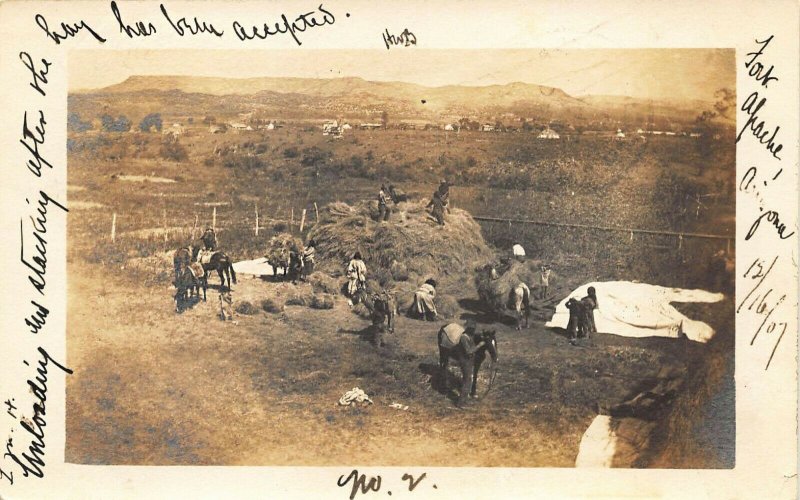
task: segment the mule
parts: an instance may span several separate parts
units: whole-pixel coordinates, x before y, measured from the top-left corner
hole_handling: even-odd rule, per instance
[[[208,273],[212,271],[217,271],[221,281],[220,285],[222,289],[231,289],[231,283],[236,284],[237,280],[233,265],[233,261],[228,255],[221,251],[215,251],[211,256],[209,262],[205,263],[201,263],[204,273],[204,278],[207,282]],[[192,249],[192,262],[196,262],[201,247],[197,246]],[[227,288],[226,285],[226,277],[227,279]]]
[[[199,294],[200,286],[203,286],[203,300],[206,301],[206,291],[207,287],[204,272],[198,263],[192,263],[188,265],[180,264],[175,281],[176,293],[174,298],[176,314],[182,312],[185,307],[189,302],[190,296],[195,296],[199,301]]]
[[[463,335],[469,335],[474,350],[470,353],[462,342],[453,347],[446,347],[443,343],[443,338],[446,334],[444,327],[439,330],[438,336],[439,358],[439,365],[443,379],[446,384],[448,372],[448,363],[451,358],[456,361],[461,370],[462,378],[462,384],[457,405],[462,406],[466,403],[467,397],[477,398],[477,377],[482,364],[485,360],[488,352],[493,362],[497,363],[498,355],[495,330],[485,330],[481,333],[465,331]],[[481,342],[484,343],[476,348]]]

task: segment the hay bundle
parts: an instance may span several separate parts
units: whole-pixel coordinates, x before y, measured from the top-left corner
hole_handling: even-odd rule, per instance
[[[530,260],[523,262],[511,261],[510,265],[496,268],[500,276],[496,279],[492,279],[489,267],[479,271],[475,278],[475,283],[480,299],[493,311],[500,312],[508,310],[509,301],[513,289],[521,282],[526,284],[530,289],[532,294],[531,301],[533,302],[538,296],[538,289],[540,285],[540,273],[541,261],[535,260]],[[555,273],[551,272],[549,280],[551,289],[557,280]]]
[[[455,209],[448,215],[444,227],[438,226],[429,216],[422,201],[399,204],[388,222],[378,224],[374,219],[377,215],[377,201],[368,201],[351,206],[341,203],[328,205],[320,222],[314,227],[309,236],[316,241],[320,267],[329,272],[341,272],[356,251],[360,251],[368,267],[368,274],[377,269],[385,270],[389,275],[432,275],[442,279],[463,279],[472,272],[476,264],[490,260],[493,254],[482,237],[480,227],[465,210]],[[395,273],[389,273],[394,268]]]
[[[287,267],[289,259],[289,251],[293,245],[298,249],[302,248],[302,241],[290,234],[286,233],[279,233],[271,238],[268,242],[265,256],[269,264],[275,267]]]

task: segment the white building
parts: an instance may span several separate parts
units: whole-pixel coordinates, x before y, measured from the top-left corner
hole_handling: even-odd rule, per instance
[[[548,128],[543,129],[537,137],[539,139],[560,139],[560,135],[557,132],[552,129],[548,127]]]

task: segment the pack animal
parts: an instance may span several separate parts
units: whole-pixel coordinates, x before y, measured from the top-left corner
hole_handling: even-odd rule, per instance
[[[462,378],[462,386],[457,405],[462,406],[469,397],[477,398],[477,381],[478,373],[488,353],[491,357],[492,361],[496,363],[498,359],[498,354],[495,330],[484,330],[480,334],[469,328],[461,334],[468,336],[468,340],[461,339],[454,347],[447,338],[446,326],[440,329],[438,334],[439,364],[443,380],[447,380],[448,366],[449,360],[454,359],[461,370]]]

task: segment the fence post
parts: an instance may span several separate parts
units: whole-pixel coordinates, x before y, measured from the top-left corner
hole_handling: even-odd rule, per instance
[[[166,209],[165,211],[165,208],[162,212],[163,223],[164,229],[164,243],[166,244],[168,239],[167,234],[168,234],[167,229]]]
[[[199,217],[196,213],[195,220],[192,232],[192,238],[193,240],[196,236],[196,233]]]
[[[294,211],[292,206],[291,211],[290,226],[290,230],[293,226],[294,222]]]
[[[258,236],[259,230],[259,218],[257,205],[258,204],[254,203],[255,213],[255,236]]]
[[[300,232],[302,233],[304,226],[306,214],[306,209],[303,209],[302,212],[301,220],[300,225]]]
[[[216,219],[217,211],[216,206],[213,207],[212,220],[212,230],[216,231]]]
[[[116,214],[115,211],[112,215],[111,236],[111,240],[113,244],[115,242],[116,224]]]
[[[316,202],[314,202],[314,206],[315,212],[316,221],[317,223],[319,222],[319,218],[318,207]]]

